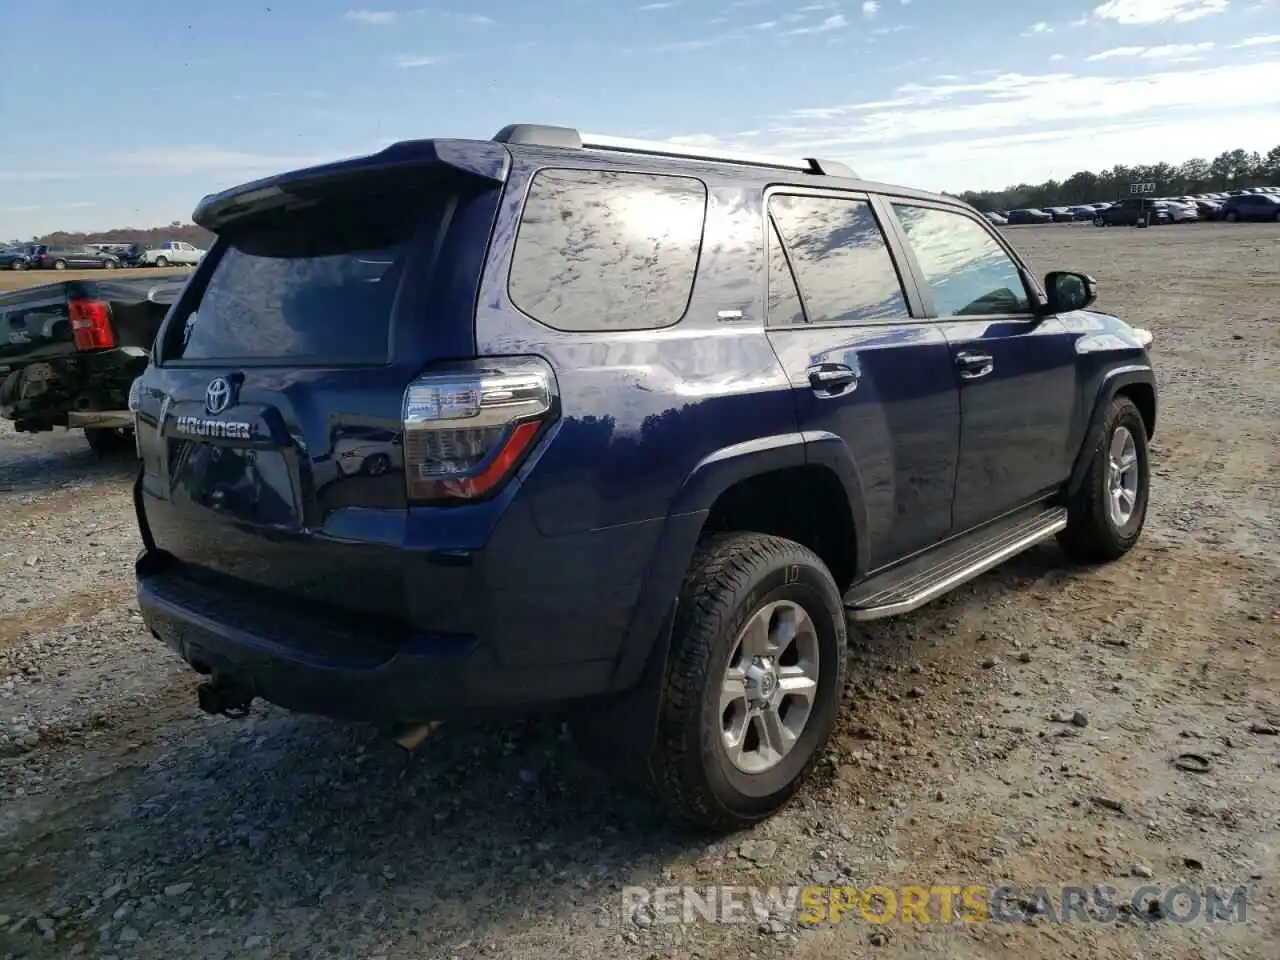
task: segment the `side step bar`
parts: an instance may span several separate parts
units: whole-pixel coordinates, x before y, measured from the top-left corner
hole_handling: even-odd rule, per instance
[[[855,586],[845,595],[845,604],[853,620],[866,621],[909,613],[1030,548],[1056,535],[1067,526],[1067,510],[1055,507],[999,525],[995,530],[988,529],[949,542]]]

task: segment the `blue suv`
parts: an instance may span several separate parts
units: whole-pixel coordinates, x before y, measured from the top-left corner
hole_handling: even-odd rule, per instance
[[[1073,561],[1114,561],[1135,545],[1145,520],[1156,395],[1145,332],[1089,308],[1097,293],[1089,276],[1053,271],[1042,285],[980,213],[950,197],[865,181],[841,164],[809,159],[795,164],[580,134],[569,128],[514,124],[487,141],[439,139],[398,143],[374,155],[282,174],[204,198],[193,218],[218,238],[170,311],[131,398],[141,465],[134,498],[144,547],[136,566],[138,597],[149,630],[203,675],[201,708],[237,717],[257,696],[291,709],[378,724],[412,745],[449,717],[549,710],[564,713],[589,755],[646,784],[668,810],[704,826],[735,829],[771,815],[797,791],[830,737],[842,696],[848,624],[909,612],[1020,552],[1054,537]]]

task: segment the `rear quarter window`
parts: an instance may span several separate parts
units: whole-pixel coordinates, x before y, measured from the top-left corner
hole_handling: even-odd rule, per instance
[[[549,327],[569,331],[653,329],[677,324],[688,308],[702,243],[707,197],[705,185],[697,178],[595,170],[543,169],[532,179],[517,236],[509,280],[509,296],[517,308]]]

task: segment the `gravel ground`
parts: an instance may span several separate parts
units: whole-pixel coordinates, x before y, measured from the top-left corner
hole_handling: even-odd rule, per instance
[[[405,958],[921,957],[1273,958],[1280,938],[1276,880],[1280,873],[1280,669],[1271,651],[1280,635],[1280,372],[1280,226],[1200,225],[1143,231],[1061,227],[1009,230],[1036,266],[1087,269],[1101,280],[1102,306],[1154,331],[1163,402],[1153,454],[1153,505],[1141,548],[1113,567],[1067,568],[1055,546],[1035,550],[915,615],[855,630],[846,708],[827,764],[793,807],[750,834],[711,840],[660,823],[646,802],[611,785],[577,763],[556,721],[445,729],[411,758],[368,731],[261,706],[244,722],[207,718],[195,709],[193,676],[142,632],[131,594],[131,562],[139,548],[129,505],[130,462],[96,460],[77,435],[18,436],[0,427],[0,957]],[[744,924],[655,923],[645,911],[623,917],[622,887],[725,884],[759,886],[809,883],[1052,886],[1250,886],[1248,923],[1149,923],[1130,913],[1095,923],[874,924],[855,918],[811,929],[784,915]],[[1181,772],[1170,761],[1188,751],[1208,759],[1208,773]]]

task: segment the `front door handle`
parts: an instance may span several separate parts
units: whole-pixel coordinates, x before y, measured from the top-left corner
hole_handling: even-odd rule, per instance
[[[960,353],[954,358],[962,379],[974,379],[985,376],[993,371],[994,365],[993,359],[990,355],[970,353]]]
[[[808,379],[812,389],[821,395],[832,396],[856,388],[859,374],[851,367],[841,364],[822,364],[807,368]]]

